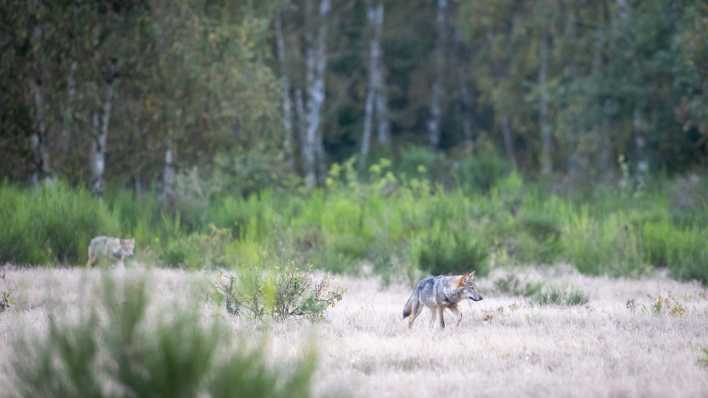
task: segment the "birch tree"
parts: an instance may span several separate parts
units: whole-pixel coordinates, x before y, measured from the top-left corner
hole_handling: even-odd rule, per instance
[[[436,0],[436,37],[433,63],[434,63],[433,79],[431,96],[430,115],[428,123],[428,138],[430,145],[434,148],[438,148],[440,141],[440,133],[442,113],[442,100],[443,82],[446,64],[445,60],[446,56],[447,35],[449,30],[448,13],[448,0]]]
[[[330,0],[320,0],[317,13],[308,12],[306,16],[309,20],[306,29],[307,38],[306,59],[306,84],[307,88],[306,115],[306,128],[303,149],[303,162],[306,186],[313,187],[317,184],[318,178],[317,171],[320,163],[324,162],[324,153],[320,129],[322,108],[325,98],[325,76],[327,61],[327,33],[328,21],[331,9]],[[307,2],[308,8],[312,6],[312,0]]]
[[[388,131],[387,108],[384,81],[381,42],[381,37],[384,15],[384,3],[380,0],[375,3],[370,0],[367,4],[367,18],[370,28],[369,51],[369,78],[365,105],[364,126],[361,145],[361,164],[365,165],[369,153],[372,133],[374,122],[378,122],[378,145],[387,145],[389,141]]]
[[[295,132],[293,122],[291,91],[289,73],[287,65],[287,57],[285,40],[283,30],[283,10],[278,10],[275,16],[276,48],[280,74],[281,92],[282,112],[284,135],[284,148],[288,165],[291,169],[295,169]]]

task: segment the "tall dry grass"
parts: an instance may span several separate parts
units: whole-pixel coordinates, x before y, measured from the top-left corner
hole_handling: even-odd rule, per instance
[[[149,271],[154,312],[199,303],[204,319],[218,317],[228,320],[234,331],[259,343],[263,334],[269,359],[274,364],[301,358],[311,342],[317,346],[319,360],[313,386],[317,396],[339,396],[343,393],[356,397],[381,396],[401,397],[422,396],[708,396],[708,368],[701,362],[704,347],[708,347],[708,291],[698,284],[677,282],[660,275],[631,280],[581,276],[566,267],[513,271],[520,279],[539,281],[555,286],[572,286],[583,290],[589,299],[587,304],[579,306],[537,305],[526,297],[503,294],[495,290],[493,281],[511,271],[496,271],[477,284],[485,300],[478,303],[465,303],[461,307],[464,317],[460,328],[451,323],[445,331],[428,327],[429,314],[424,312],[411,331],[401,319],[401,309],[410,292],[407,286],[396,283],[384,288],[374,279],[337,277],[333,283],[346,289],[343,301],[328,313],[325,321],[313,324],[307,321],[295,320],[266,324],[232,317],[210,300],[206,290],[210,273],[167,270]],[[5,279],[0,279],[0,291],[10,290],[14,302],[10,309],[0,314],[0,363],[7,364],[13,349],[11,344],[18,336],[46,333],[48,314],[72,318],[85,301],[95,298],[95,287],[100,285],[100,273],[75,269],[7,269]],[[0,392],[11,394],[10,370],[5,364],[0,375]],[[129,268],[121,277],[138,278],[145,272]]]

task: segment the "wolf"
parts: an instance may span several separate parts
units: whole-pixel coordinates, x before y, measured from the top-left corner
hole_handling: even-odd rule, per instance
[[[462,275],[440,276],[429,276],[419,281],[403,308],[403,319],[410,317],[408,326],[411,328],[415,320],[421,312],[424,306],[427,306],[431,311],[432,316],[431,325],[435,322],[438,312],[440,328],[445,328],[445,323],[443,313],[446,308],[458,316],[457,323],[458,327],[462,319],[462,314],[457,307],[457,304],[464,299],[470,299],[474,301],[479,301],[483,299],[481,295],[476,291],[473,283],[474,273],[466,273]]]
[[[103,236],[97,236],[91,240],[88,249],[88,258],[87,267],[91,267],[96,264],[96,263],[100,257],[113,257],[118,259],[118,266],[124,266],[124,259],[133,255],[135,246],[135,239],[125,239]]]

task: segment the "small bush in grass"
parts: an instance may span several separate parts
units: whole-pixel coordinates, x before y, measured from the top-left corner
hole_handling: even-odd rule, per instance
[[[488,272],[486,261],[489,253],[487,248],[484,244],[480,243],[471,231],[459,231],[452,229],[443,229],[437,222],[433,227],[423,233],[413,240],[411,247],[412,262],[420,269],[435,275],[475,271],[480,276],[485,276]]]
[[[702,352],[702,356],[700,360],[700,361],[704,366],[708,366],[708,346],[707,348],[703,348]]]
[[[542,282],[524,282],[519,278],[512,274],[510,274],[505,277],[497,280],[494,282],[496,289],[502,293],[518,296],[530,297],[540,293],[544,286]]]
[[[287,370],[270,368],[267,364],[262,349],[239,345],[246,341],[233,336],[229,329],[218,323],[204,325],[195,311],[170,309],[170,316],[148,322],[147,314],[148,300],[145,283],[134,282],[119,286],[107,278],[103,285],[103,301],[89,305],[77,322],[63,322],[50,318],[48,335],[37,338],[23,338],[17,344],[13,364],[17,395],[24,397],[229,397],[239,396],[260,397],[309,397],[314,361],[311,356]]]
[[[235,273],[227,273],[220,275],[214,286],[218,301],[224,302],[228,312],[235,315],[246,315],[256,319],[261,319],[267,316],[276,320],[282,320],[292,317],[303,317],[313,320],[322,319],[326,310],[336,305],[342,298],[343,291],[339,289],[331,289],[328,278],[315,279],[310,272],[304,271],[291,262],[281,266],[275,266],[264,270],[262,267],[244,267]]]
[[[583,291],[576,288],[571,287],[564,289],[557,287],[545,287],[531,297],[531,301],[539,305],[560,305],[571,306],[586,304],[589,300]]]

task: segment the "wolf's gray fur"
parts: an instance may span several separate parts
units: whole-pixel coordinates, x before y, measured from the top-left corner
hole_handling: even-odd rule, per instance
[[[97,236],[91,240],[88,250],[88,259],[87,266],[94,266],[100,257],[113,257],[118,259],[118,266],[124,266],[124,258],[134,255],[135,239],[125,239],[103,236]]]
[[[405,305],[403,309],[403,319],[410,316],[409,323],[409,328],[411,327],[424,306],[428,307],[431,311],[432,317],[431,323],[433,323],[439,312],[439,320],[441,329],[445,327],[444,317],[443,315],[445,308],[456,314],[458,318],[457,325],[461,323],[462,315],[457,306],[459,302],[465,299],[470,299],[474,301],[480,301],[482,298],[473,286],[473,274],[468,274],[463,275],[445,276],[430,276],[423,279],[418,283]]]

